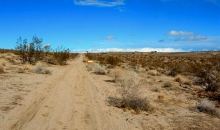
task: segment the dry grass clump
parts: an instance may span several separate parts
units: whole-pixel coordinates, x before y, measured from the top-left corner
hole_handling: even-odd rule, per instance
[[[95,63],[94,65],[94,69],[95,73],[103,75],[107,74],[108,72],[105,67],[105,66]]]
[[[214,103],[206,99],[203,100],[198,104],[197,109],[201,112],[203,112],[208,113],[217,117],[220,118],[220,113],[216,108]]]
[[[116,70],[111,70],[109,73],[110,76],[113,77],[113,81],[116,82],[118,81],[125,76],[125,74],[123,70],[119,69],[114,69]]]
[[[144,82],[140,79],[136,73],[131,71],[123,71],[117,70],[115,71],[114,72],[115,82],[117,86],[117,91],[120,95],[120,98],[114,98],[110,97],[108,102],[112,105],[117,107],[122,108],[132,109],[136,111],[137,112],[142,111],[140,110],[146,111],[150,109],[150,104],[149,100],[146,99],[148,98],[144,98],[140,96],[140,86],[142,86]]]
[[[191,85],[191,83],[189,79],[188,78],[181,75],[177,75],[175,78],[175,81],[181,83],[182,84]]]
[[[132,109],[136,111],[138,114],[141,111],[149,111],[153,110],[153,108],[150,104],[150,101],[146,98],[141,98],[127,99],[123,99],[115,97],[109,97],[108,100],[107,100],[110,105],[120,108]]]
[[[105,66],[103,65],[101,65],[97,63],[92,63],[94,64],[90,64],[86,65],[88,71],[93,71],[97,74],[104,75],[108,73],[108,71],[107,71]]]
[[[38,65],[31,71],[38,74],[51,74],[52,73],[51,70],[50,70],[44,66],[42,65]]]

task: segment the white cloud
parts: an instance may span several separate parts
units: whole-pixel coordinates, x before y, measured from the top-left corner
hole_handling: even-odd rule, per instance
[[[106,38],[107,40],[111,40],[115,38],[115,36],[107,36]]]
[[[195,37],[191,37],[183,39],[181,40],[184,41],[195,41],[202,40],[206,40],[208,38],[205,36],[199,36]]]
[[[194,35],[194,32],[180,31],[175,31],[173,30],[169,32],[169,35],[174,36],[187,35]]]
[[[102,52],[136,52],[134,51],[139,52],[149,52],[153,51],[162,52],[183,52],[185,51],[181,49],[167,48],[142,48],[134,49],[126,48],[128,49],[120,48],[107,48],[103,49],[96,49],[80,50],[73,50],[73,52],[84,53],[87,51],[92,52],[97,52],[95,53]]]
[[[106,0],[74,0],[74,4],[78,5],[87,6],[92,6],[107,7],[112,7],[122,5],[126,4],[124,2],[124,0],[115,0],[110,2]]]

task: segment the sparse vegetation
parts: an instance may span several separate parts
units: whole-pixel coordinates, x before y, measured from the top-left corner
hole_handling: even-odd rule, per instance
[[[17,50],[16,55],[17,53],[20,57],[22,63],[26,63],[27,62],[31,64],[35,64],[38,61],[44,61],[48,63],[53,64],[65,65],[67,64],[66,61],[70,58],[74,58],[79,54],[71,54],[69,49],[65,49],[64,47],[57,47],[52,53],[51,49],[52,50],[50,45],[42,45],[42,39],[37,37],[38,36],[33,36],[32,41],[33,42],[28,43],[27,39],[22,39],[21,36],[18,40],[17,38],[17,44],[15,49]]]
[[[56,48],[54,52],[53,51],[53,56],[57,63],[61,65],[65,65],[67,60],[70,58],[70,50],[69,49],[65,49],[65,48],[61,46],[61,47]]]
[[[51,70],[50,70],[44,66],[42,65],[38,65],[32,70],[34,73],[41,74],[51,74]]]
[[[30,64],[34,64],[37,61],[41,60],[43,56],[43,50],[42,43],[42,39],[38,38],[37,36],[33,36],[32,41],[33,42],[28,43],[27,39],[22,40],[22,38],[17,39],[17,44],[15,49],[18,50],[18,55],[20,55],[21,61],[22,63],[29,62]]]
[[[219,97],[220,95],[220,56],[219,52],[214,53],[210,52],[193,52],[189,53],[144,53],[146,54],[138,53],[89,53],[85,55],[90,59],[96,60],[105,65],[112,64],[116,66],[121,64],[115,64],[111,62],[106,61],[115,61],[118,63],[123,63],[122,69],[125,68],[131,68],[131,69],[135,66],[140,66],[147,71],[150,75],[154,75],[163,74],[170,76],[175,77],[175,81],[179,82],[181,84],[190,85],[195,84],[200,85],[205,87],[204,91],[209,91],[219,93]],[[194,77],[189,80],[185,77],[188,76]],[[171,86],[166,83],[165,86]],[[114,58],[116,60],[110,60]]]
[[[207,59],[198,60],[194,62],[191,62],[190,67],[192,68],[188,69],[196,76],[200,78],[200,81],[198,81],[202,84],[206,84],[207,83],[206,89],[205,89],[206,91],[219,92],[220,86],[220,55],[216,54],[215,55],[211,55],[211,57]]]

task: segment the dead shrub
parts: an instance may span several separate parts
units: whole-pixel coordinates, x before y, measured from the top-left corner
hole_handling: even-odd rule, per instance
[[[204,112],[210,114],[219,118],[220,118],[220,114],[218,110],[216,108],[214,103],[206,99],[202,100],[198,105],[197,108],[200,112]]]
[[[51,74],[51,70],[50,70],[44,66],[42,65],[38,65],[32,70],[34,73],[41,74]]]
[[[115,80],[117,87],[117,92],[120,94],[121,98],[120,102],[117,102],[120,107],[123,108],[133,109],[137,112],[141,111],[139,110],[147,111],[149,108],[150,104],[147,98],[142,98],[140,95],[140,86],[142,86],[144,82],[140,79],[136,73],[129,71],[125,71],[124,73],[124,77],[120,77],[120,76],[115,79]],[[119,74],[121,75],[120,72]]]
[[[110,76],[113,77],[113,81],[116,82],[125,76],[125,74],[123,70],[119,69],[114,69],[116,70],[111,70],[109,73]]]
[[[190,83],[189,79],[186,79],[188,78],[181,75],[177,75],[175,78],[175,81],[181,83],[182,84],[191,85],[191,81]]]
[[[103,75],[107,74],[108,72],[105,67],[106,66],[101,66],[101,65],[96,63],[95,65],[94,63],[94,69],[95,73]]]

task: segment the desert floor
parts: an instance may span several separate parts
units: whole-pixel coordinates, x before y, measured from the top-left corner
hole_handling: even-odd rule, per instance
[[[220,119],[211,115],[194,110],[194,107],[198,104],[199,100],[195,94],[198,87],[196,86],[181,86],[170,77],[162,75],[158,76],[146,75],[147,84],[142,87],[142,94],[148,98],[153,108],[151,111],[137,113],[132,110],[128,110],[119,108],[109,105],[106,100],[110,97],[117,96],[116,85],[112,81],[111,83],[112,77],[105,75],[98,75],[90,71],[87,71],[86,65],[83,61],[83,55],[81,55],[73,60],[68,62],[68,65],[64,66],[46,66],[53,72],[50,74],[37,74],[24,69],[33,67],[22,65],[13,65],[6,62],[5,69],[5,73],[0,74],[0,130],[60,130],[64,129],[69,130],[174,130],[184,129],[213,130],[220,129]],[[173,87],[169,88],[159,87],[167,81],[172,81]],[[152,91],[156,85],[158,90],[159,91]],[[19,73],[21,68],[23,73]]]

